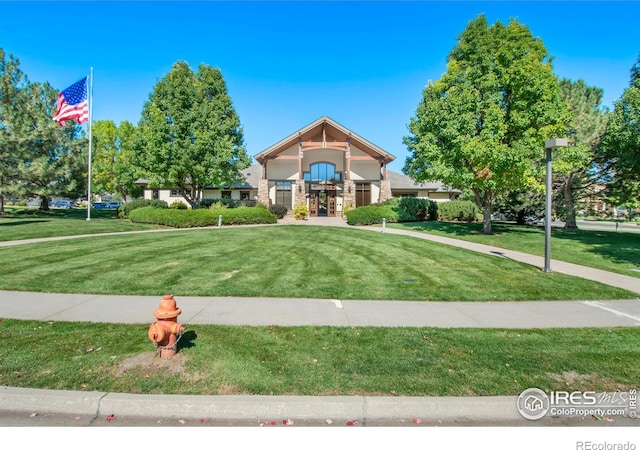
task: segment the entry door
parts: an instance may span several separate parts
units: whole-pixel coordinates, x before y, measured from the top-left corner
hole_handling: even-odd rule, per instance
[[[318,193],[317,191],[313,191],[311,192],[310,193],[310,199],[309,203],[310,207],[309,215],[312,217],[317,217],[318,215]]]
[[[336,196],[335,191],[327,191],[327,216],[331,217],[335,217],[336,213]]]

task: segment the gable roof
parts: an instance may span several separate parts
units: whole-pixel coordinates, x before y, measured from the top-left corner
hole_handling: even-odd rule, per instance
[[[300,142],[309,142],[318,137],[326,138],[327,148],[331,147],[331,142],[339,142],[343,143],[348,140],[359,149],[370,155],[375,157],[386,163],[393,161],[395,157],[389,153],[357,134],[343,126],[327,116],[322,117],[304,127],[288,136],[264,150],[254,156],[254,159],[261,164],[266,160],[279,154],[294,145]]]

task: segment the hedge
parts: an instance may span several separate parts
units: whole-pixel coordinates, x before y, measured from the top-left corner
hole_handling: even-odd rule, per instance
[[[158,208],[168,208],[168,205],[166,201],[155,199],[137,199],[121,205],[118,210],[118,214],[120,218],[129,218],[132,211],[136,209],[151,206]]]
[[[394,208],[390,205],[370,205],[368,206],[362,206],[347,212],[346,214],[347,218],[347,223],[350,225],[369,225],[382,223],[384,218],[388,222],[398,222],[398,214]]]
[[[438,212],[439,220],[444,221],[449,221],[472,222],[476,221],[478,217],[481,213],[477,206],[472,201],[458,200],[452,200],[454,201],[445,202],[438,204]]]
[[[405,222],[429,220],[435,220],[437,217],[438,205],[434,202],[430,200],[411,197],[391,198],[382,204],[375,204],[366,206],[362,206],[346,212],[347,223],[351,225],[369,225],[382,223],[384,218],[388,222]]]
[[[277,223],[277,217],[265,209],[259,208],[242,206],[235,208],[223,208],[205,209],[185,210],[158,208],[150,206],[136,209],[130,213],[130,221],[137,223],[147,223],[172,227],[177,228],[188,228],[214,226],[218,225],[218,219],[221,214],[222,218],[222,224],[226,225],[243,224],[260,224]]]

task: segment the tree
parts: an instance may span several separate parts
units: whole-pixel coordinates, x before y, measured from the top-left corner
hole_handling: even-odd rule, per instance
[[[606,130],[607,112],[601,105],[603,93],[602,89],[589,86],[582,80],[574,82],[568,79],[562,79],[560,83],[562,98],[567,105],[570,116],[568,137],[569,145],[554,157],[553,170],[556,190],[562,193],[565,222],[564,229],[577,229],[576,216],[576,208],[578,201],[588,193],[588,188],[599,182],[606,173],[604,166],[594,165],[598,148]]]
[[[19,67],[19,61],[11,56],[7,62],[4,53],[0,48],[0,160],[0,197],[9,192],[13,196],[27,197],[36,195],[41,198],[41,209],[48,209],[48,199],[53,195],[77,196],[85,185],[83,173],[87,172],[82,157],[82,138],[80,128],[72,123],[67,123],[65,127],[60,127],[51,119],[55,111],[56,91],[47,83],[31,83]]]
[[[563,116],[564,110],[560,97],[558,82],[546,49],[540,39],[534,37],[525,26],[512,19],[507,26],[497,22],[489,27],[483,15],[470,22],[459,38],[457,44],[448,57],[447,72],[438,80],[430,83],[423,89],[423,96],[409,125],[410,135],[403,139],[410,153],[403,170],[418,181],[439,180],[457,189],[469,188],[473,191],[476,202],[483,212],[483,233],[490,234],[492,206],[497,195],[512,190],[517,190],[535,184],[544,154],[544,139],[564,134]]]
[[[614,102],[614,110],[610,117],[603,143],[603,158],[611,163],[613,167],[613,177],[607,189],[609,199],[614,200],[616,205],[623,205],[637,207],[640,203],[640,55],[631,70],[631,81],[629,86],[623,93],[620,99]]]
[[[28,109],[25,115],[26,130],[22,134],[27,137],[22,141],[23,155],[18,167],[19,186],[17,190],[24,197],[36,196],[40,197],[40,209],[48,210],[49,199],[53,196],[57,195],[75,198],[81,195],[86,186],[86,151],[87,141],[81,128],[74,122],[67,122],[63,128],[52,120],[55,110],[57,92],[47,83],[29,83],[25,90],[28,100]]]
[[[17,168],[22,152],[20,129],[23,115],[26,110],[27,98],[22,89],[29,83],[26,75],[19,69],[19,60],[12,55],[7,58],[5,53],[0,47],[0,214],[4,213],[5,196],[12,193],[12,189],[17,179]]]
[[[148,180],[149,186],[168,186],[176,190],[195,208],[205,186],[230,186],[241,177],[240,171],[249,166],[250,160],[244,147],[242,129],[239,118],[227,93],[226,85],[219,69],[201,64],[196,74],[185,62],[177,62],[166,76],[158,82],[144,106],[139,124],[140,136],[136,150],[136,159]]]
[[[139,169],[133,164],[134,158],[134,149],[136,134],[136,127],[128,121],[123,121],[117,128],[113,121],[103,120],[94,123],[92,128],[93,148],[92,182],[95,188],[95,192],[106,193],[117,193],[125,204],[128,197],[135,197],[140,195],[140,187],[135,184],[139,177]]]

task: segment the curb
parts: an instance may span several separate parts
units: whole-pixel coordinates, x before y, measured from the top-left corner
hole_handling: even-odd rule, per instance
[[[285,396],[217,395],[127,394],[119,393],[49,390],[0,386],[0,409],[10,411],[68,414],[71,410],[75,414],[96,415],[111,415],[133,417],[154,417],[221,420],[262,420],[266,418],[288,418],[300,420],[372,420],[409,419],[418,418],[425,420],[465,419],[522,420],[517,410],[517,397],[507,396],[465,397],[387,397],[365,396]]]

